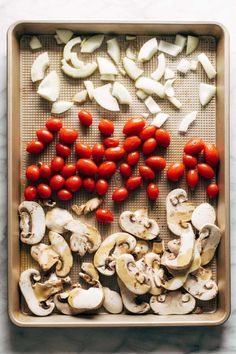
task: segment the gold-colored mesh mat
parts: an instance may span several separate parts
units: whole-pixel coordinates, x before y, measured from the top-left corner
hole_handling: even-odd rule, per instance
[[[38,84],[32,83],[30,72],[33,61],[41,53],[47,50],[50,60],[50,67],[47,72],[55,69],[60,77],[60,100],[70,100],[77,91],[84,89],[83,80],[69,78],[60,70],[63,46],[57,45],[52,35],[45,35],[39,36],[43,46],[40,50],[32,51],[29,46],[30,36],[25,35],[21,37],[20,48],[21,74],[21,154],[22,158],[21,169],[21,178],[22,194],[25,187],[25,166],[40,161],[48,163],[55,154],[55,143],[51,144],[41,156],[32,159],[25,151],[26,143],[36,138],[35,130],[44,127],[46,120],[50,117],[51,104],[42,98],[36,93]],[[177,73],[174,85],[176,96],[183,104],[183,108],[179,111],[167,100],[156,99],[163,112],[169,113],[170,117],[164,126],[171,134],[171,145],[167,150],[157,149],[156,153],[165,156],[168,166],[173,162],[181,161],[185,142],[192,137],[201,137],[207,142],[215,143],[216,134],[216,109],[215,98],[204,108],[200,105],[198,94],[200,82],[209,82],[200,64],[195,72],[190,71],[184,76]],[[111,194],[115,187],[122,185],[122,179],[118,171],[110,181],[110,187],[104,202],[104,206],[112,210],[115,215],[115,220],[111,225],[101,224],[97,225],[103,238],[110,234],[119,230],[118,221],[120,213],[124,210],[134,210],[141,207],[148,206],[150,217],[158,221],[160,228],[160,236],[166,241],[172,238],[166,224],[165,205],[165,197],[172,188],[181,187],[188,190],[189,199],[197,204],[201,203],[207,200],[205,188],[207,183],[202,180],[194,192],[188,189],[184,177],[180,183],[173,184],[168,182],[164,171],[155,178],[160,190],[160,195],[157,201],[153,203],[148,202],[144,185],[136,191],[131,193],[127,201],[119,204],[114,204],[111,199]],[[70,110],[62,115],[64,127],[73,127],[79,131],[78,141],[85,142],[91,146],[96,142],[101,142],[102,138],[98,130],[98,123],[101,118],[108,118],[113,120],[115,124],[115,131],[114,136],[119,137],[122,144],[123,139],[122,128],[128,118],[148,112],[144,104],[135,94],[134,82],[127,77],[119,75],[117,80],[123,83],[132,94],[133,102],[129,108],[120,105],[120,113],[108,112],[89,100],[80,106],[75,104]],[[216,45],[215,38],[208,36],[201,36],[198,49],[188,59],[196,59],[198,54],[202,52],[206,53],[212,63],[216,66]],[[178,127],[185,114],[194,110],[198,111],[197,120],[193,123],[185,136],[181,135],[178,131]],[[21,244],[21,272],[31,266],[38,268],[37,263],[30,257],[30,250],[27,245]],[[93,114],[93,125],[89,128],[82,128],[78,122],[77,113],[82,108],[88,110]],[[101,47],[92,54],[78,54],[83,61],[93,61],[98,56],[108,57],[106,50],[106,39]],[[80,204],[94,196],[81,190],[76,194],[71,202],[58,204],[69,209],[72,203]],[[81,260],[79,256],[74,254],[74,265],[70,275],[74,283],[79,281],[78,273],[81,261],[91,259],[91,256],[86,256]],[[157,55],[149,61],[143,65],[144,75],[148,76],[157,68]],[[166,55],[167,66],[175,71],[177,64],[185,56],[184,51],[176,59]],[[216,300],[199,303],[205,312],[214,312],[217,305]],[[118,38],[123,58],[125,54],[125,50],[130,43],[125,40],[124,36],[119,36]],[[116,288],[115,277],[101,277],[103,284]],[[145,36],[138,36],[136,41],[131,43],[139,49],[143,43],[151,37]],[[100,78],[98,71],[90,77],[96,87],[105,83]],[[97,224],[93,213],[85,219],[88,223]],[[163,36],[160,38],[173,42],[175,36]],[[216,280],[216,264],[215,259],[211,265]],[[21,301],[23,312],[29,313],[24,301]],[[76,157],[73,152],[68,161],[76,161]],[[48,242],[47,235],[42,242]],[[138,170],[136,166],[132,175]],[[74,50],[79,50],[78,45]]]

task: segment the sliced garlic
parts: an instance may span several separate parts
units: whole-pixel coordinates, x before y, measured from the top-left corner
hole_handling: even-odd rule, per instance
[[[172,79],[175,78],[175,72],[171,69],[167,67],[165,71],[164,78],[164,80]]]
[[[202,54],[198,55],[198,59],[206,73],[209,79],[214,79],[217,73],[215,69],[209,59],[206,55],[205,53],[200,53]]]
[[[58,75],[55,70],[53,70],[43,79],[38,88],[37,92],[41,97],[45,98],[45,99],[53,102],[57,100],[59,96],[60,90],[60,81]]]
[[[189,60],[183,58],[178,64],[177,67],[177,71],[182,72],[180,73],[186,74],[190,69],[190,65],[191,65]]]
[[[168,100],[178,109],[180,109],[182,107],[182,103],[174,96],[170,97],[167,97]]]
[[[184,36],[179,34],[177,34],[175,38],[175,44],[179,46],[181,48],[180,52],[182,52],[186,44],[187,40],[188,39]]]
[[[202,105],[203,106],[207,105],[209,103],[216,93],[216,87],[217,86],[208,84],[202,83],[200,83],[199,92],[199,96],[200,102]]]
[[[172,86],[175,81],[175,79],[170,79],[166,81],[164,85],[165,93],[168,97],[171,97],[175,96],[175,92],[173,86]]]
[[[120,61],[120,56],[121,56],[119,44],[117,39],[115,38],[111,38],[113,39],[107,40],[107,51],[109,55],[116,64],[118,65]]]
[[[73,52],[72,52],[70,56],[70,60],[72,65],[76,68],[80,68],[85,65],[83,61],[82,61],[78,58],[77,53]]]
[[[163,40],[160,40],[158,47],[158,50],[172,56],[177,56],[181,51],[181,47],[175,44],[167,42]]]
[[[148,96],[145,100],[144,102],[146,106],[151,114],[156,114],[160,112],[161,112],[161,108],[160,107],[156,102],[151,96]]]
[[[51,113],[55,114],[59,114],[63,113],[67,111],[73,106],[73,102],[65,101],[57,101],[55,102],[54,102],[51,109]]]
[[[34,61],[31,68],[31,76],[32,82],[36,82],[43,79],[47,68],[49,65],[49,60],[48,53],[46,52],[43,53],[38,55]]]
[[[156,38],[151,38],[151,39],[144,43],[139,52],[138,57],[138,61],[143,62],[149,61],[157,51],[158,49],[158,44]]]
[[[94,62],[86,64],[80,68],[75,68],[71,66],[66,62],[65,61],[61,68],[64,73],[69,76],[73,78],[85,78],[93,74],[94,72],[97,68],[97,64]]]
[[[150,95],[154,95],[153,94],[157,95],[161,98],[164,98],[165,94],[165,90],[163,85],[158,82],[147,77],[140,77],[135,83],[135,87],[142,90],[146,93]]]
[[[113,97],[111,93],[112,86],[111,84],[108,84],[95,88],[93,93],[95,101],[102,107],[110,111],[120,111],[119,106],[117,101],[116,98]]]
[[[84,83],[84,85],[86,89],[90,100],[93,100],[93,96],[94,86],[93,82],[88,80],[85,80]]]
[[[197,70],[198,62],[197,60],[191,60],[190,63],[190,70],[192,71],[196,71]]]
[[[158,54],[158,66],[156,70],[151,74],[151,78],[157,81],[159,81],[165,73],[166,67],[166,63],[165,56],[162,52],[159,56]]]
[[[118,75],[118,71],[114,64],[108,59],[107,59],[103,57],[97,57],[97,61],[100,74],[103,75]]]
[[[130,105],[132,103],[132,99],[131,95],[127,89],[124,85],[118,82],[115,82],[113,86],[112,93],[113,96],[117,99],[120,104],[126,104]]]
[[[113,83],[116,79],[116,76],[112,74],[103,74],[100,76],[100,80],[103,81],[113,81]]]
[[[141,100],[145,100],[148,96],[145,92],[141,90],[137,90],[136,93],[137,97]]]
[[[70,30],[62,29],[57,29],[56,32],[57,37],[58,37],[61,42],[61,43],[65,44],[69,42],[68,41],[72,38],[73,34],[74,33]]]
[[[193,112],[187,114],[182,120],[179,127],[179,132],[186,133],[191,123],[195,120],[196,120],[197,115],[197,111],[193,111]]]
[[[137,66],[134,61],[126,57],[124,57],[123,60],[123,65],[125,70],[127,74],[132,80],[136,80],[142,75],[144,71]]]
[[[91,37],[90,37],[84,41],[81,45],[81,53],[91,53],[93,52],[101,46],[104,39],[104,35],[100,34],[99,35],[95,35]]]
[[[32,36],[30,40],[29,45],[32,50],[36,50],[42,48],[42,44],[37,36]]]
[[[82,90],[80,91],[73,96],[72,101],[79,103],[80,103],[80,104],[85,102],[87,98],[87,90]]]
[[[157,114],[150,124],[156,126],[158,128],[160,128],[166,121],[169,117],[169,114],[164,113],[160,112],[161,113],[157,113]]]
[[[81,37],[77,36],[79,37],[76,37],[70,40],[65,46],[63,52],[63,56],[66,61],[69,61],[71,57],[71,51],[74,46],[80,43],[81,43]]]
[[[190,36],[190,34],[187,38],[187,42],[186,55],[188,55],[192,53],[192,52],[196,50],[199,44],[199,38],[194,36]]]

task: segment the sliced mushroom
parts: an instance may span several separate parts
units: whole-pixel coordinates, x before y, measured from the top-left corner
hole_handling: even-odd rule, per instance
[[[56,293],[57,293],[63,289],[64,284],[68,286],[69,285],[71,284],[71,280],[70,277],[63,278],[59,278],[55,275],[57,274],[52,273],[48,280],[43,283],[38,282],[36,283],[32,286],[35,294],[38,300],[41,302],[45,301],[50,297]]]
[[[81,266],[81,270],[84,272],[80,272],[79,275],[79,276],[83,278],[83,280],[87,282],[87,283],[92,285],[96,284],[99,279],[99,275],[96,269],[92,263],[87,262],[83,262]]]
[[[32,246],[31,249],[31,255],[33,259],[37,261],[44,272],[46,272],[52,268],[59,260],[60,256],[59,255],[53,248],[51,245],[48,245],[41,243],[38,245]]]
[[[98,230],[90,224],[84,223],[78,220],[72,220],[65,226],[66,230],[70,231],[72,234],[70,238],[70,246],[72,251],[77,252],[80,256],[84,256],[87,252],[89,253],[93,253],[97,250],[101,243],[101,236]]]
[[[72,205],[71,209],[79,216],[83,214],[86,215],[91,212],[95,210],[102,204],[103,200],[98,198],[93,198],[89,200],[86,203],[79,206],[77,205]]]
[[[201,228],[199,234],[199,239],[198,239],[201,245],[201,265],[205,265],[209,263],[213,258],[216,250],[218,246],[221,239],[221,234],[220,230],[216,225],[212,224],[207,224]]]
[[[123,305],[121,297],[119,293],[107,287],[103,287],[104,297],[103,306],[108,312],[113,314],[117,314],[121,313],[123,309]]]
[[[190,203],[187,203],[187,199],[188,200],[186,191],[178,188],[171,191],[167,196],[166,201],[167,223],[168,227],[172,233],[178,236],[181,236],[182,232],[189,228],[189,224],[194,209],[194,205]]]
[[[125,211],[120,215],[119,222],[121,229],[139,238],[146,240],[151,240],[155,238],[159,235],[159,227],[157,223],[154,219],[150,219],[148,216],[147,208],[143,208],[137,210],[133,212],[129,211]]]
[[[96,282],[98,283],[94,286],[88,289],[84,289],[80,287],[77,287],[73,289],[69,292],[68,300],[68,304],[73,308],[79,311],[77,312],[79,313],[83,313],[83,312],[95,310],[102,306],[102,304],[104,299],[104,295],[103,290],[99,282]]]
[[[153,242],[152,247],[152,252],[158,254],[162,254],[165,250],[165,243],[163,239],[161,242]]]
[[[197,271],[189,275],[184,285],[185,290],[186,290],[192,295],[196,298],[203,301],[207,301],[212,299],[215,298],[218,292],[218,288],[216,283],[212,278],[212,272],[210,269],[206,269],[202,267],[200,267]]]
[[[22,242],[27,244],[32,245],[36,244],[40,242],[44,236],[45,232],[45,214],[43,208],[37,203],[33,201],[24,201],[19,205],[18,210],[20,217],[20,226],[21,232],[20,237]]]
[[[49,239],[52,246],[55,251],[59,254],[60,258],[56,266],[56,274],[61,277],[65,277],[70,271],[73,265],[73,259],[70,248],[64,238],[59,234],[55,232],[51,231],[49,233]]]
[[[149,293],[153,295],[157,295],[161,294],[162,290],[162,285],[163,269],[160,268],[161,260],[160,256],[152,252],[150,252],[145,255],[143,259],[145,266],[144,271],[147,275],[149,282],[151,286],[149,292]]]
[[[203,225],[210,224],[214,224],[216,219],[216,215],[215,210],[209,203],[203,203],[199,205],[198,205],[192,214],[191,221],[194,227],[198,230],[199,230],[205,226]]]
[[[128,233],[119,232],[110,235],[104,240],[95,254],[93,262],[95,267],[97,268],[99,272],[107,276],[112,276],[115,272],[115,266],[117,257],[124,253],[128,253],[133,251],[136,245],[136,239]]]
[[[73,218],[71,214],[65,209],[59,208],[57,207],[50,210],[46,213],[46,225],[49,230],[62,234],[66,232],[65,225],[71,221],[73,220]]]
[[[175,291],[164,294],[162,294],[158,296],[152,296],[150,300],[150,305],[152,310],[157,314],[162,315],[187,314],[191,312],[195,308],[196,300],[189,294],[184,294],[179,291]]]
[[[76,315],[80,313],[80,311],[73,308],[68,304],[69,291],[68,291],[54,295],[53,301],[58,311],[63,314],[73,316],[71,315]]]
[[[134,255],[135,260],[138,260],[144,257],[144,255],[148,253],[149,251],[149,245],[146,241],[142,240],[138,240],[134,249],[132,252],[133,257]]]
[[[141,301],[139,301],[139,297],[135,294],[128,290],[126,286],[124,284],[120,279],[116,279],[118,280],[118,284],[121,292],[121,296],[123,301],[124,306],[129,312],[137,314],[143,314],[149,311],[150,307],[150,306],[147,302]]]
[[[116,262],[116,271],[118,276],[128,289],[135,294],[140,295],[144,294],[148,292],[150,288],[150,286],[148,283],[148,277],[144,272],[140,270],[136,264],[132,255],[130,254],[124,254],[120,256],[119,256]]]

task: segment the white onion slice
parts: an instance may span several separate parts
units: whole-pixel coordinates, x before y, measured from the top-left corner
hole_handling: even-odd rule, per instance
[[[77,53],[73,52],[71,52],[70,59],[70,60],[72,64],[75,68],[80,68],[85,65],[83,61],[82,61],[78,58]]]
[[[72,101],[76,102],[81,104],[82,103],[86,101],[87,97],[87,90],[82,90],[80,91],[73,96]]]
[[[197,111],[194,111],[190,113],[185,116],[182,120],[179,126],[179,132],[186,133],[191,123],[195,120],[196,120],[197,115]]]
[[[93,74],[93,73],[97,68],[97,64],[94,62],[86,64],[80,68],[75,68],[69,65],[68,63],[64,62],[62,66],[62,71],[67,75],[73,78],[85,78]]]
[[[31,68],[31,78],[32,82],[35,82],[43,79],[45,74],[45,72],[50,63],[49,62],[49,57],[47,52],[45,52],[43,53],[38,55],[34,61]]]
[[[165,94],[169,97],[171,97],[175,96],[175,92],[173,86],[172,86],[175,81],[175,79],[170,79],[166,81],[164,85],[165,90]]]
[[[116,76],[112,74],[103,74],[100,76],[100,80],[103,81],[114,81],[116,80]]]
[[[60,42],[65,44],[69,42],[68,41],[72,38],[73,34],[74,33],[70,30],[62,29],[57,29],[56,32],[57,38],[59,38]]]
[[[132,80],[136,80],[142,75],[144,71],[142,69],[138,68],[134,61],[126,57],[124,57],[123,60],[123,65],[125,70],[127,74]]]
[[[104,35],[100,34],[99,35],[95,35],[91,37],[90,37],[84,41],[81,45],[81,53],[91,53],[93,52],[101,46],[104,38]]]
[[[131,95],[125,86],[118,82],[115,82],[113,85],[112,94],[118,101],[121,104],[126,104],[130,105],[132,103],[132,99]]]
[[[85,79],[84,84],[84,85],[86,89],[90,100],[93,100],[93,96],[94,88],[93,82],[88,80],[86,81]]]
[[[145,119],[147,119],[149,117],[149,113],[141,113],[141,116]]]
[[[186,74],[190,69],[190,61],[184,58],[178,63],[177,68],[177,70],[183,74]]]
[[[118,71],[114,64],[108,59],[103,57],[97,57],[97,61],[100,74],[103,75],[103,74],[107,75],[118,75]]]
[[[54,35],[54,37],[58,45],[64,44],[63,43],[58,36],[59,35]]]
[[[156,38],[152,38],[150,39],[144,43],[139,52],[138,57],[138,61],[143,62],[149,61],[153,56],[156,52],[157,53],[158,48],[158,44]]]
[[[167,67],[165,71],[164,78],[166,80],[175,78],[175,72],[171,69]]]
[[[145,92],[141,90],[137,90],[136,93],[137,97],[141,100],[143,100],[141,101],[145,100],[148,96]]]
[[[169,117],[169,114],[164,113],[160,112],[161,113],[157,113],[157,114],[150,124],[156,126],[158,128],[160,128],[166,121]]]
[[[77,36],[79,37],[76,37],[70,40],[65,46],[63,52],[63,56],[66,61],[69,61],[71,56],[71,51],[74,46],[80,43],[81,43],[81,37]]]
[[[148,96],[145,100],[144,102],[146,106],[151,114],[156,114],[160,112],[161,112],[161,108],[160,107],[156,102],[151,96]]]
[[[153,80],[159,81],[161,79],[165,72],[166,68],[166,63],[165,56],[162,52],[159,56],[158,54],[158,66],[156,70],[151,74],[152,79],[155,79]]]
[[[190,36],[190,34],[187,38],[187,42],[186,55],[188,55],[192,53],[192,52],[196,50],[199,44],[199,38],[194,36]]]
[[[55,102],[54,102],[51,109],[51,113],[55,114],[59,114],[63,113],[67,111],[73,106],[73,102],[65,101],[57,101]]]
[[[29,45],[32,50],[36,50],[42,48],[42,45],[38,37],[36,36],[32,36],[30,40]]]
[[[181,49],[181,47],[175,44],[167,42],[163,40],[159,41],[158,50],[172,56],[176,56],[180,53]]]
[[[197,70],[198,62],[197,60],[191,60],[190,63],[190,70],[192,71],[196,71]]]
[[[163,85],[160,83],[147,77],[140,77],[135,83],[135,87],[142,90],[149,95],[153,95],[153,94],[157,95],[161,98],[164,98],[165,94],[165,90]]]
[[[119,71],[122,76],[126,76],[126,71],[122,68],[121,67],[117,69],[119,70]]]
[[[118,103],[116,99],[112,96],[111,91],[112,86],[111,84],[107,84],[102,86],[101,86],[94,89],[94,98],[97,103],[102,107],[107,110],[112,111],[120,111]]]
[[[116,64],[118,65],[120,61],[120,56],[121,56],[119,44],[116,38],[111,38],[113,39],[107,40],[107,51],[109,55]]]
[[[170,102],[178,109],[180,109],[182,107],[182,103],[174,96],[170,97],[167,97]]]
[[[216,93],[216,87],[215,85],[211,85],[203,83],[200,83],[199,92],[200,103],[204,106],[208,104],[214,96]]]
[[[215,78],[216,74],[217,74],[216,71],[213,66],[209,59],[206,55],[205,53],[200,53],[202,54],[198,55],[198,59],[206,73],[209,79],[211,79]]]
[[[132,60],[136,60],[136,55],[133,51],[131,47],[131,45],[129,45],[126,50],[126,57]]]
[[[136,40],[137,37],[134,35],[126,35],[126,38],[125,36],[126,41],[131,41]]]
[[[47,100],[54,102],[55,101],[58,99],[60,91],[60,81],[58,75],[55,70],[53,70],[42,80],[38,88],[37,92],[39,95]]]
[[[188,39],[184,36],[179,34],[177,34],[175,38],[175,44],[179,46],[181,48],[180,52],[182,52],[186,44],[187,40]]]

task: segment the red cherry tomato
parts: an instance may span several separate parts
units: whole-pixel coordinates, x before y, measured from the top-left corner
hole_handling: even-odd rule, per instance
[[[183,157],[183,162],[185,166],[189,168],[193,168],[196,167],[197,163],[197,161],[196,157],[186,154],[184,154]]]
[[[198,171],[200,175],[201,176],[206,179],[210,179],[214,177],[215,175],[215,173],[212,167],[204,163],[200,163],[202,164],[198,164],[197,167]]]
[[[79,190],[81,188],[82,184],[82,180],[80,176],[72,176],[68,178],[65,182],[65,187],[71,192],[75,192]]]
[[[98,143],[94,145],[92,149],[92,156],[95,161],[98,162],[102,161],[103,158],[105,154],[105,149],[103,145],[103,144]]]
[[[41,153],[44,149],[44,146],[42,142],[38,141],[32,141],[27,144],[26,151],[31,154],[37,154]]]
[[[44,179],[49,179],[51,177],[52,173],[51,166],[48,164],[41,164],[39,167],[40,177]]]
[[[142,178],[139,176],[132,176],[134,177],[130,177],[126,182],[126,188],[129,190],[133,190],[139,187],[142,183]]]
[[[71,199],[72,199],[72,193],[69,191],[65,189],[62,189],[58,191],[57,194],[58,199],[62,200],[63,201],[67,201]]]
[[[194,155],[200,153],[204,148],[205,144],[203,140],[199,138],[192,138],[185,144],[184,148],[184,152],[187,154]]]
[[[168,168],[167,172],[167,176],[168,180],[175,182],[180,180],[184,174],[184,170],[185,170],[184,164],[180,163],[174,163]]]
[[[61,171],[64,165],[64,159],[62,157],[58,156],[57,156],[53,158],[51,162],[51,169],[54,173],[55,172]]]
[[[47,199],[51,197],[52,192],[50,186],[46,184],[40,183],[42,184],[39,184],[37,188],[37,192],[40,197],[44,199]]]
[[[53,139],[53,135],[49,130],[45,129],[40,129],[36,131],[36,133],[38,140],[42,142],[48,144],[46,143],[50,143]]]
[[[78,132],[74,129],[68,128],[61,128],[59,132],[59,138],[61,143],[66,144],[73,144],[76,140],[78,136]]]
[[[128,120],[125,124],[123,128],[123,134],[128,135],[138,135],[143,129],[145,125],[145,120],[141,117],[136,117]]]
[[[62,127],[62,123],[61,119],[57,118],[52,118],[48,120],[45,125],[48,130],[53,133],[58,132]]]
[[[88,111],[82,110],[78,112],[78,117],[81,124],[85,126],[90,126],[92,123],[92,116]]]
[[[56,146],[56,151],[57,155],[63,157],[67,157],[71,154],[71,150],[70,147],[69,147],[66,145],[60,144],[62,143],[57,143]]]
[[[121,173],[123,177],[128,178],[132,175],[132,171],[130,166],[126,163],[122,163],[120,166],[120,173]]]
[[[76,164],[77,170],[84,175],[89,176],[93,176],[97,173],[98,169],[96,164],[92,160],[86,159],[79,159]]]
[[[159,194],[159,189],[157,185],[153,183],[149,183],[147,187],[147,190],[146,191],[149,199],[152,200],[156,200],[158,198]]]
[[[96,217],[98,221],[106,223],[111,223],[114,219],[114,217],[111,211],[104,209],[97,209],[96,213]]]
[[[145,160],[146,165],[151,168],[155,171],[160,171],[164,169],[166,165],[166,162],[164,158],[160,156],[156,155],[149,157]]]
[[[109,148],[105,150],[105,156],[107,160],[113,161],[117,161],[123,158],[125,154],[125,152],[124,148],[118,146],[118,147],[113,148]]]
[[[148,166],[143,165],[139,167],[139,172],[143,179],[148,180],[153,180],[155,178],[155,174],[153,170]]]
[[[102,163],[101,163],[98,168],[98,174],[102,177],[107,179],[111,177],[115,172],[116,170],[116,166],[115,162],[111,161],[106,161]]]
[[[26,168],[26,178],[31,181],[36,181],[40,178],[40,174],[39,167],[35,165],[31,165]]]
[[[191,169],[187,171],[186,177],[186,181],[189,187],[193,189],[196,187],[199,182],[199,178],[198,171],[193,169]]]
[[[153,137],[154,137],[156,131],[156,127],[151,125],[146,127],[140,132],[139,136],[143,142],[144,141],[145,141]]]
[[[157,143],[157,145],[162,147],[167,148],[170,144],[170,140],[171,140],[169,132],[162,128],[156,130],[155,136]]]
[[[112,200],[116,202],[120,202],[125,200],[126,198],[127,200],[128,194],[128,190],[124,187],[120,187],[118,188],[113,192],[112,196]]]
[[[103,143],[107,148],[116,147],[119,145],[119,139],[111,137],[106,137],[108,138],[103,139]]]
[[[207,188],[207,194],[209,198],[213,198],[217,197],[217,196],[219,192],[219,188],[217,184],[216,183],[212,183],[208,185]]]
[[[65,178],[67,178],[71,176],[75,175],[76,171],[76,165],[72,164],[66,164],[68,165],[64,165],[61,171],[61,175]]]
[[[102,196],[106,194],[108,190],[109,186],[107,181],[104,179],[98,179],[98,181],[96,183],[95,187],[98,194]]]
[[[131,152],[137,150],[137,149],[140,145],[141,143],[141,139],[137,136],[128,136],[125,140],[123,146],[126,152]]]
[[[59,174],[57,174],[53,176],[50,180],[50,186],[52,190],[56,191],[63,188],[65,184],[65,179]]]
[[[25,188],[24,192],[24,196],[25,200],[32,201],[36,199],[37,195],[37,188],[33,186],[29,186]]]
[[[114,125],[112,121],[107,119],[101,119],[99,123],[98,128],[99,130],[102,135],[109,136],[113,134],[114,130]]]
[[[204,156],[206,163],[213,167],[215,167],[219,162],[219,153],[215,145],[213,144],[206,144],[204,148]]]
[[[95,181],[91,178],[85,178],[83,181],[83,187],[89,192],[93,192],[95,188]]]
[[[155,149],[157,145],[157,143],[155,139],[154,138],[150,138],[148,139],[143,143],[142,150],[144,154],[148,154],[152,153]]]
[[[91,157],[92,151],[91,147],[89,145],[82,143],[77,143],[75,146],[75,152],[79,157],[83,158],[87,158],[87,159]]]
[[[128,165],[133,166],[135,166],[138,162],[140,158],[140,153],[137,151],[136,151],[129,153],[127,156],[127,161]]]

